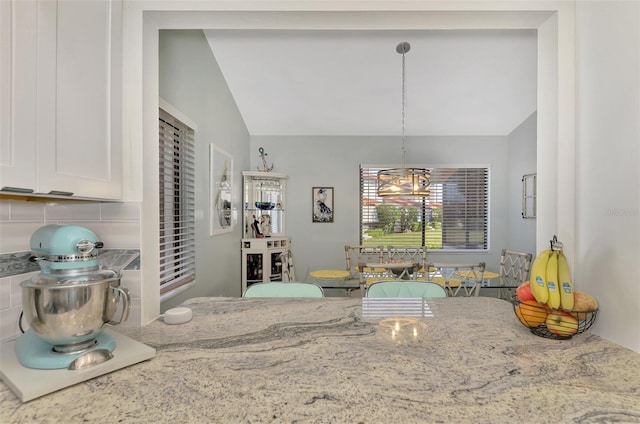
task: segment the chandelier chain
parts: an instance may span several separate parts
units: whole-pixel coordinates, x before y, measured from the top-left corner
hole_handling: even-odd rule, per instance
[[[383,198],[390,197],[422,197],[423,199],[429,196],[430,192],[430,171],[425,168],[407,168],[406,163],[406,139],[405,134],[406,104],[406,64],[405,55],[410,49],[410,44],[407,42],[401,42],[396,47],[396,52],[402,54],[402,85],[401,96],[402,100],[401,131],[402,159],[402,168],[382,169],[377,173],[377,195]]]
[[[401,129],[402,150],[403,162],[403,169],[406,165],[406,161],[405,138],[405,126],[406,104],[406,98],[405,87],[406,83],[405,70],[405,53],[403,50],[402,55],[402,88],[401,92],[402,100],[402,106]]]

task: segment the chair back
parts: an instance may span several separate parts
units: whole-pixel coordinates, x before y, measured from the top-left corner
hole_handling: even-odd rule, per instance
[[[531,253],[526,253],[514,251],[502,248],[500,264],[500,276],[503,278],[509,278],[514,280],[519,284],[521,284],[529,279],[529,274],[533,256]]]
[[[484,278],[485,262],[474,263],[456,264],[437,263],[427,263],[428,274],[427,281],[433,282],[442,286],[450,296],[457,296],[459,293],[467,297],[472,296],[479,296],[479,292]]]
[[[292,282],[296,280],[295,276],[293,258],[292,253],[293,252],[289,249],[279,255],[282,265],[282,280],[285,282]]]
[[[421,265],[417,272],[412,277],[412,279],[417,280],[419,279],[426,280],[425,275],[425,267],[427,260],[427,251],[426,247],[420,246],[413,246],[409,247],[403,246],[387,246],[387,252],[388,258],[387,262],[413,262],[418,263]]]
[[[293,282],[264,282],[250,285],[244,292],[243,297],[260,297],[264,298],[285,297],[291,298],[310,297],[324,297],[323,289],[319,286],[313,283]]]
[[[345,245],[346,270],[350,272],[350,279],[357,279],[362,283],[375,271],[366,268],[360,269],[359,264],[366,263],[381,263],[383,260],[383,246],[355,245]]]
[[[447,293],[443,287],[435,283],[406,280],[398,280],[396,281],[382,281],[371,284],[366,293],[366,297],[377,298],[387,298],[391,297],[400,298],[442,298],[447,297]]]

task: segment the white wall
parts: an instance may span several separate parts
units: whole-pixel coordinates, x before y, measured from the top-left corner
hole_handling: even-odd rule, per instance
[[[537,115],[535,112],[521,124],[508,136],[507,151],[507,161],[509,165],[508,174],[508,213],[507,220],[508,234],[505,248],[536,255],[536,219],[523,219],[521,215],[522,211],[522,176],[536,172],[537,165],[536,160],[536,137]]]
[[[323,268],[340,269],[345,267],[344,244],[359,244],[359,164],[397,165],[402,163],[400,137],[310,137],[252,136],[250,152],[257,152],[259,147],[264,147],[275,166],[274,171],[288,175],[286,208],[287,218],[287,233],[292,239],[296,276],[300,281],[310,270]],[[481,165],[490,167],[490,253],[447,254],[430,252],[429,257],[436,261],[485,261],[489,270],[497,271],[501,249],[507,246],[507,227],[508,205],[507,194],[509,175],[507,155],[507,136],[484,137],[408,137],[406,141],[407,151],[407,165],[413,164],[427,166],[450,165]],[[334,186],[335,223],[311,223],[311,191],[314,186]],[[261,165],[260,159],[255,153],[251,158],[251,170]],[[535,245],[535,233],[528,242]]]
[[[640,352],[640,298],[638,264],[640,257],[640,41],[640,1],[582,1],[577,3],[577,101],[577,144],[576,155],[577,169],[576,224],[577,230],[574,277],[578,289],[592,293],[600,301],[600,314],[594,329],[595,333]]]
[[[224,79],[201,30],[161,30],[159,40],[159,75],[160,97],[178,109],[196,123],[198,130],[195,135],[196,149],[196,286],[161,304],[163,310],[176,305],[191,297],[204,296],[241,296],[240,277],[240,252],[241,222],[236,224],[233,232],[211,236],[209,230],[210,207],[209,146],[213,142],[234,157],[233,190],[237,195],[233,202],[233,207],[241,210],[241,171],[247,169],[249,140],[248,132]]]

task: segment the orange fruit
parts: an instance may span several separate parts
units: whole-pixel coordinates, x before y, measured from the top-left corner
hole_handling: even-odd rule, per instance
[[[522,324],[528,327],[537,327],[546,321],[548,313],[545,307],[534,300],[527,300],[520,303],[515,310],[516,315]]]

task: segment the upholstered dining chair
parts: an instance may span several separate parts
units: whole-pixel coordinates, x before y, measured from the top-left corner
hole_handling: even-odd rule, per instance
[[[447,297],[447,293],[443,287],[435,283],[429,282],[424,282],[408,280],[399,280],[395,281],[381,281],[373,283],[369,286],[366,293],[366,297],[375,298],[386,298],[390,297],[409,298],[442,298]]]
[[[243,297],[252,298],[260,297],[264,298],[285,297],[291,298],[302,297],[324,297],[324,292],[321,287],[313,283],[297,282],[264,282],[250,285],[244,292]]]
[[[473,296],[479,296],[480,289],[484,276],[485,266],[484,262],[475,263],[455,264],[439,263],[431,262],[426,265],[428,270],[427,281],[436,283],[443,287],[451,297],[461,294],[466,297]]]

